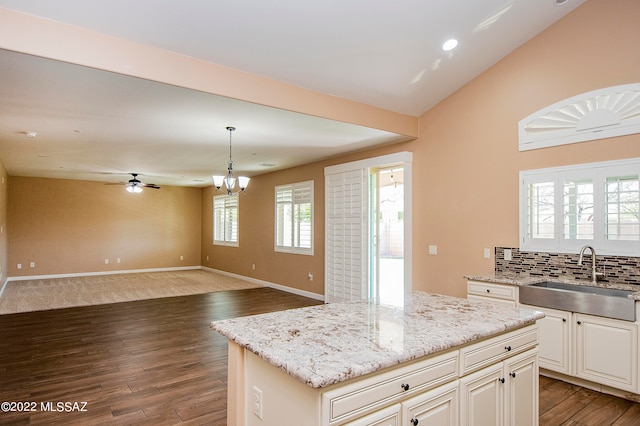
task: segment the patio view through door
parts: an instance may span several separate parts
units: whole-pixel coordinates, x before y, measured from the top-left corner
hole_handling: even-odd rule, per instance
[[[401,305],[403,301],[404,289],[404,171],[402,165],[370,169],[369,224],[369,296],[386,304]]]

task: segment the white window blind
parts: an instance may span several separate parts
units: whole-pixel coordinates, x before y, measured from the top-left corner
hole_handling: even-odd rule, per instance
[[[292,184],[277,186],[275,190],[275,250],[279,251],[313,255],[313,180]]]
[[[342,172],[325,175],[325,258],[326,265],[325,278],[325,302],[355,301],[368,298],[366,272],[366,212],[365,208],[366,186],[364,182],[364,169]]]
[[[238,246],[238,194],[232,195],[222,195],[214,196],[213,201],[213,244],[218,245]]]
[[[525,251],[553,251],[567,253],[575,253],[583,245],[592,245],[599,253],[613,255],[638,255],[640,248],[640,159],[631,159],[521,172],[520,212],[521,230],[521,249]]]

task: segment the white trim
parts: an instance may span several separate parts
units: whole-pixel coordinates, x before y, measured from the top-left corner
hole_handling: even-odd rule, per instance
[[[4,280],[2,287],[0,290],[0,298],[1,298],[4,291],[8,283],[9,279],[8,278]]]
[[[90,272],[86,272],[62,274],[41,275],[27,276],[8,277],[6,281],[22,281],[40,279],[62,278],[90,276],[109,275],[136,273],[138,273],[172,271],[193,270],[201,269],[201,266],[190,266],[186,267],[178,267],[156,268],[145,269],[125,270]]]
[[[245,276],[225,271],[203,266],[202,269],[221,274],[227,276],[240,279],[246,281],[256,284],[262,285],[279,290],[298,295],[310,298],[321,301],[324,301],[324,296],[319,294],[282,285]]]
[[[404,151],[403,152],[395,153],[346,163],[325,167],[324,172],[325,176],[331,174],[340,173],[357,169],[367,169],[373,167],[383,167],[387,165],[392,165],[407,162],[412,162],[412,152]]]

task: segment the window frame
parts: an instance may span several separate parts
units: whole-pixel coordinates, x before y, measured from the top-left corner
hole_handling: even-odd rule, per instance
[[[230,195],[214,195],[212,200],[213,212],[212,224],[213,224],[212,236],[214,245],[237,247],[239,246],[239,198],[238,193]],[[222,212],[224,224],[223,228],[225,232],[221,239],[216,239],[217,222],[217,211],[220,207],[216,207],[216,202],[221,200],[225,200],[222,207]],[[231,230],[231,235],[226,235],[230,225],[233,229],[235,226],[235,239],[233,239],[233,230]],[[231,200],[235,200],[234,204],[227,203]],[[226,222],[231,219],[231,224]],[[235,217],[232,215],[235,209]]]
[[[274,193],[274,251],[293,254],[310,255],[314,255],[314,221],[315,217],[314,210],[314,180],[307,181],[275,186]],[[285,191],[291,191],[291,202],[287,204],[292,212],[299,206],[303,204],[310,204],[310,226],[309,233],[310,247],[306,247],[296,246],[294,233],[301,228],[296,215],[292,214],[289,226],[291,234],[289,239],[291,243],[290,245],[284,245],[280,239],[281,230],[280,227],[279,206],[286,204],[279,201],[279,193]],[[309,196],[301,200],[296,200],[296,191],[309,191]],[[308,198],[309,203],[299,201],[307,201]],[[298,238],[298,243],[300,242],[300,238]]]
[[[542,169],[520,171],[519,212],[520,232],[519,239],[521,251],[540,252],[576,253],[583,245],[592,245],[599,254],[614,255],[632,255],[637,256],[640,252],[640,236],[635,240],[608,239],[606,232],[606,218],[607,210],[606,197],[607,179],[629,176],[637,176],[640,181],[640,158],[574,165]],[[564,229],[565,208],[564,203],[564,185],[567,180],[591,180],[593,187],[593,239],[566,239],[563,233]],[[529,234],[528,220],[529,216],[529,188],[532,183],[553,182],[554,186],[554,238],[532,238]]]

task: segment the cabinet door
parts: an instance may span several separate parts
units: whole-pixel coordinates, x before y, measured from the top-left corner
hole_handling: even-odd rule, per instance
[[[576,343],[576,375],[589,380],[621,389],[637,392],[638,351],[637,346],[637,325],[632,322],[604,318],[581,314],[574,314]]]
[[[397,404],[375,412],[369,415],[348,423],[344,426],[400,426],[401,422],[400,418],[401,414],[401,404]]]
[[[504,361],[504,377],[506,378],[505,401],[505,424],[509,425],[526,426],[530,425],[534,426],[538,425],[538,386],[539,382],[538,369],[538,354],[534,351],[529,351]]]
[[[484,369],[460,379],[460,425],[482,426],[491,425],[499,426],[503,424],[504,400],[504,382],[503,363],[498,364]]]
[[[413,425],[452,426],[459,425],[458,392],[458,385],[457,381],[440,387],[429,392],[425,393],[403,403],[403,424],[408,425]]]
[[[572,336],[572,323],[571,312],[557,310],[532,306],[520,305],[520,307],[541,311],[545,313],[546,317],[536,322],[539,328],[538,336],[539,342],[539,367],[567,374],[572,374],[572,352],[571,348]]]

